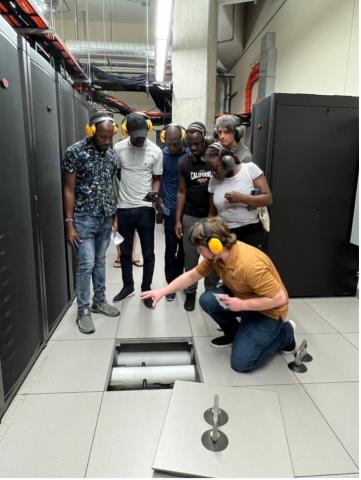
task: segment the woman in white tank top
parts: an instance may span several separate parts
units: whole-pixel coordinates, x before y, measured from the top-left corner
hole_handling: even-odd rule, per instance
[[[257,207],[268,206],[272,204],[272,195],[266,178],[260,168],[252,162],[240,162],[233,152],[224,149],[218,144],[212,144],[205,152],[206,161],[212,172],[212,177],[209,183],[208,189],[210,196],[210,207],[209,216],[218,215],[223,218],[232,232],[236,234],[237,239],[261,249],[265,250],[265,233],[258,216]]]

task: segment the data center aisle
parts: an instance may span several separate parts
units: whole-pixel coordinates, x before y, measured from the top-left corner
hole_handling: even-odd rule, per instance
[[[314,358],[305,374],[294,374],[287,366],[290,356],[280,354],[260,370],[249,374],[238,374],[229,367],[229,349],[214,349],[208,345],[211,337],[219,334],[214,325],[198,308],[188,314],[183,308],[183,294],[177,294],[175,302],[167,303],[163,300],[154,312],[145,308],[138,297],[142,269],[134,267],[137,295],[128,299],[121,306],[121,316],[113,319],[94,314],[96,333],[89,336],[79,333],[75,324],[76,308],[72,305],[39,358],[2,420],[0,427],[0,477],[134,477],[171,476],[151,470],[172,390],[162,390],[109,392],[105,381],[111,365],[115,339],[193,338],[204,383],[278,392],[288,449],[294,477],[331,476],[358,477],[358,300],[354,298],[320,298],[291,300],[290,317],[298,323],[297,338],[308,340],[308,348]],[[110,300],[121,287],[121,270],[113,268],[116,248],[110,247],[107,258],[107,293]],[[162,226],[156,225],[156,266],[153,287],[164,285],[164,244]],[[265,435],[272,441],[272,432],[264,431]]]

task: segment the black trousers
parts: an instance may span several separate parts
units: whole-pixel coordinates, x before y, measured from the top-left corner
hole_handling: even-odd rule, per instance
[[[266,234],[260,221],[256,223],[243,226],[231,229],[229,230],[236,235],[238,240],[253,246],[260,249],[260,250],[265,251],[266,247]]]

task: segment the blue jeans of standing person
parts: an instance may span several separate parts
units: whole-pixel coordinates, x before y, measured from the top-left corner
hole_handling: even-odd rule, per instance
[[[259,367],[272,357],[274,353],[286,347],[291,344],[294,338],[294,332],[292,326],[287,322],[283,322],[282,319],[276,320],[262,313],[255,311],[246,311],[232,312],[223,308],[219,303],[213,293],[227,294],[230,296],[234,296],[232,292],[227,287],[223,286],[216,289],[206,291],[200,297],[199,301],[202,309],[215,320],[222,329],[226,337],[233,341],[231,355],[231,368],[239,372],[246,372],[251,371]],[[241,317],[240,323],[236,317]]]
[[[121,262],[123,285],[124,288],[134,289],[132,254],[135,230],[137,230],[139,236],[144,264],[143,267],[143,277],[141,287],[142,291],[150,290],[153,276],[155,263],[154,244],[155,214],[154,208],[150,207],[138,207],[136,208],[122,208],[117,210],[119,226],[119,232],[124,238],[124,242],[120,245],[121,251]]]
[[[93,296],[93,303],[98,304],[106,302],[105,291],[105,262],[106,252],[110,242],[111,231],[112,227],[112,217],[97,217],[74,213],[74,227],[82,241],[78,243],[76,260],[76,288],[78,311],[79,314],[89,309],[90,297],[90,280],[92,278],[94,295]]]
[[[164,215],[165,250],[165,276],[168,284],[183,273],[184,265],[184,255],[182,239],[178,238],[175,233],[175,209],[169,209],[169,215]]]

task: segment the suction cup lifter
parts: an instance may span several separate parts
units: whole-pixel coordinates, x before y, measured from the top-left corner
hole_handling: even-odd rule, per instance
[[[201,439],[203,446],[209,450],[216,452],[224,450],[228,445],[228,438],[219,428],[227,423],[229,418],[227,413],[223,410],[219,408],[219,396],[216,394],[214,397],[214,404],[213,408],[207,409],[204,413],[204,418],[206,422],[212,425],[212,429],[205,431],[202,436]]]
[[[310,362],[314,359],[313,358],[307,351],[307,341],[304,339],[294,353],[294,356],[295,360],[289,363],[288,366],[291,370],[296,372],[299,373],[304,373],[308,370],[306,366],[305,366],[303,362]]]

